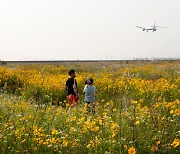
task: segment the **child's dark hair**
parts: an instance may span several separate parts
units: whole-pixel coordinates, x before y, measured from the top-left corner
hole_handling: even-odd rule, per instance
[[[86,79],[85,84],[88,84],[88,80],[87,81]]]
[[[70,77],[74,72],[75,74],[75,70],[71,69],[73,70],[70,70],[68,73]]]
[[[90,79],[90,84],[94,83],[93,82],[93,79]]]
[[[87,79],[85,82],[85,84],[91,85],[93,83],[93,79]]]
[[[87,81],[89,85],[93,84],[93,79],[90,79]]]

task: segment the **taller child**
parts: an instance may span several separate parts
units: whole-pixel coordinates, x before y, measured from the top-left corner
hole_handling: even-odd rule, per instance
[[[75,77],[76,79],[76,74],[75,70],[70,70],[68,73],[70,77],[69,78],[66,82],[66,87],[67,95],[68,105],[72,107],[76,106],[78,103],[78,96],[77,83]]]

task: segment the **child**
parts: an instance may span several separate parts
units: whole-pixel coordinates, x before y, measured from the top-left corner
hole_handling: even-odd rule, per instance
[[[84,101],[86,102],[88,106],[87,105],[87,110],[88,112],[92,111],[92,113],[95,113],[95,94],[96,88],[93,84],[93,79],[90,79],[86,81],[85,84],[86,84],[84,88],[83,92],[85,95]]]
[[[77,83],[75,77],[76,79],[76,74],[75,70],[70,70],[68,74],[69,74],[70,78],[66,81],[66,87],[67,95],[68,105],[71,107],[75,107],[78,103],[78,96]]]

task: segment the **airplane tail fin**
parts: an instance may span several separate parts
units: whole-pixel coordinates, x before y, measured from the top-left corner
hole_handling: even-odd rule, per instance
[[[156,27],[156,22],[155,20],[154,27]]]

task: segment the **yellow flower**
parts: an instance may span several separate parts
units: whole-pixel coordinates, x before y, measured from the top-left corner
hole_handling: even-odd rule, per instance
[[[124,145],[124,148],[127,149],[128,148],[127,145]]]
[[[111,126],[112,131],[113,130],[120,127],[119,126],[117,123],[112,123]]]
[[[72,111],[75,112],[78,110],[75,108],[73,108]]]
[[[151,151],[156,152],[158,150],[157,146],[152,146],[151,149]]]
[[[162,99],[162,97],[158,97],[158,101],[161,101]]]
[[[171,110],[170,113],[173,114],[173,110]]]
[[[69,118],[65,121],[68,122],[70,121]]]
[[[100,129],[98,128],[100,127],[96,126],[90,130],[94,131],[98,131]]]
[[[177,115],[180,115],[180,109],[177,109],[173,112]]]
[[[95,145],[93,141],[94,140],[90,140],[89,145],[88,143],[87,148],[94,147]]]
[[[90,148],[91,146],[91,144],[89,144],[88,143],[87,148]]]
[[[100,104],[98,103],[97,101],[95,104],[96,106]]]
[[[80,125],[85,119],[85,117],[80,118],[77,122],[77,125]]]
[[[74,116],[70,119],[73,121],[77,120],[76,119],[76,116]]]
[[[28,108],[26,107],[28,107],[26,102],[21,102],[22,109],[24,109],[24,110]]]
[[[143,101],[143,99],[140,99],[139,102],[142,103]]]
[[[74,146],[78,146],[78,143],[76,139],[75,138],[72,142],[73,147]]]
[[[22,143],[26,142],[26,139],[25,139],[20,142]]]
[[[160,141],[157,141],[156,144],[159,145],[161,144]]]
[[[56,143],[56,139],[55,138],[51,138],[53,139],[50,139],[50,143],[55,144]]]
[[[34,147],[34,151],[37,151],[39,149],[36,147]]]
[[[114,112],[117,110],[114,108],[113,111]]]
[[[26,129],[23,127],[19,129],[22,131],[24,131]]]
[[[39,140],[39,144],[42,144],[44,141],[43,140]]]
[[[66,104],[67,109],[70,105],[71,104]]]
[[[70,128],[70,132],[72,132],[76,130],[74,129],[76,128],[72,127]]]
[[[179,139],[174,139],[174,140],[171,145],[175,148],[179,146]]]
[[[103,121],[101,119],[98,121],[101,126],[103,123]]]
[[[57,135],[58,133],[58,131],[54,129],[53,128],[51,134],[53,135]]]
[[[128,154],[136,154],[136,149],[133,147],[132,147],[128,149]]]
[[[112,135],[112,137],[113,139],[116,135],[114,132]]]
[[[133,100],[131,100],[131,104],[137,104],[137,101]]]
[[[135,125],[139,125],[140,123],[141,122],[137,121],[136,120]]]
[[[42,144],[46,145],[50,143],[49,142],[47,141]]]
[[[63,141],[62,143],[65,148],[68,144],[68,141],[64,140]]]

